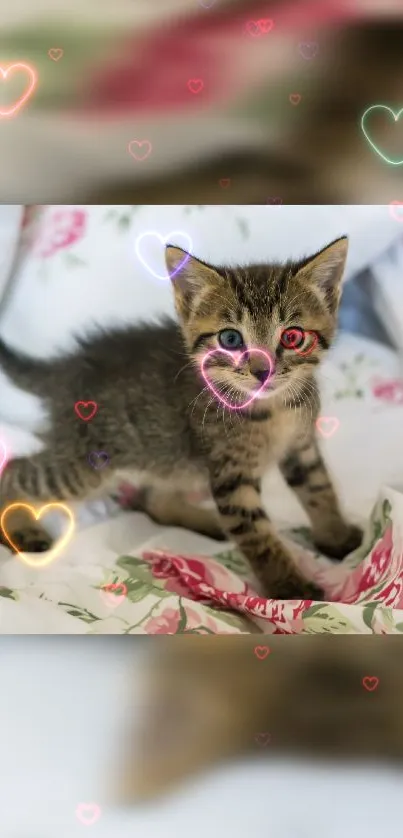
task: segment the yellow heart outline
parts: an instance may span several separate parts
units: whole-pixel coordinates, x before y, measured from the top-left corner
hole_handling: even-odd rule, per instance
[[[385,105],[377,104],[369,107],[364,113],[361,119],[361,127],[365,137],[372,147],[376,152],[384,161],[393,165],[399,165],[403,164],[403,160],[397,161],[390,160],[387,156],[382,153],[375,143],[371,140],[366,131],[364,125],[364,121],[367,116],[371,110],[376,109],[383,109],[387,111],[392,114],[396,123],[399,120],[400,116],[403,112],[403,108],[396,112],[391,108]]]
[[[29,504],[20,502],[16,502],[7,506],[3,511],[0,518],[0,526],[7,540],[12,547],[18,557],[27,565],[33,567],[43,567],[49,565],[56,556],[68,542],[74,530],[75,522],[74,516],[71,510],[65,504],[58,502],[51,502],[41,507],[38,512]],[[46,557],[41,560],[33,560],[28,557],[26,553],[19,551],[17,547],[10,538],[4,525],[5,518],[10,511],[17,508],[22,508],[26,509],[32,514],[37,522],[45,512],[49,509],[59,508],[66,513],[70,521],[69,526],[63,537],[59,539],[55,547],[51,549]]]

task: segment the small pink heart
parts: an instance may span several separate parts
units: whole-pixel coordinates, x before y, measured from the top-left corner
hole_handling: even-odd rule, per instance
[[[204,83],[202,79],[190,79],[187,84],[188,88],[193,94],[197,94],[198,93],[203,89],[204,85]]]
[[[248,33],[254,36],[257,36],[261,34],[260,26],[258,21],[257,21],[252,20],[248,21],[246,25],[246,29]]]
[[[322,416],[317,419],[316,423],[316,427],[319,433],[325,438],[329,438],[336,432],[340,425],[340,420],[336,417],[326,417]]]
[[[376,676],[366,676],[362,679],[362,683],[364,687],[367,691],[373,691],[378,687],[379,683],[379,678]]]
[[[101,814],[101,809],[97,804],[93,803],[79,803],[76,809],[76,816],[79,821],[84,825],[91,825],[95,823],[99,818]]]
[[[260,733],[256,734],[255,739],[256,742],[261,745],[265,745],[265,746],[269,744],[271,740],[271,736],[270,733],[264,732],[265,733]]]
[[[290,102],[294,105],[298,105],[300,102],[302,98],[301,94],[295,93],[294,94],[290,94],[289,99]]]
[[[263,350],[257,349],[248,349],[242,352],[236,352],[223,349],[215,349],[206,353],[201,364],[201,370],[204,380],[211,391],[220,402],[230,409],[238,410],[243,409],[252,403],[268,385],[272,377],[274,370],[273,362],[268,353]],[[264,357],[269,366],[269,373],[266,379],[257,390],[253,392],[251,396],[247,398],[245,402],[238,404],[231,403],[227,401],[208,379],[205,365],[210,358],[218,354],[225,355],[230,359],[232,364],[239,366],[242,360],[246,356],[259,355]]]
[[[391,217],[398,222],[403,223],[403,201],[393,200],[395,201],[390,202],[389,207],[389,212]]]
[[[270,648],[266,646],[257,646],[254,648],[254,652],[256,656],[259,660],[264,660],[270,653]]]
[[[274,21],[271,19],[261,19],[257,21],[259,28],[262,33],[265,34],[271,31],[274,25]]]
[[[224,189],[230,186],[231,181],[230,178],[223,178],[219,180],[219,185]]]
[[[127,586],[123,582],[119,583],[111,583],[103,586],[100,590],[101,599],[103,600],[104,604],[111,608],[115,608],[125,600],[127,593]]]
[[[127,148],[132,157],[136,160],[140,162],[146,159],[150,154],[152,150],[152,146],[149,140],[143,140],[141,141],[133,140],[129,142],[129,143]],[[131,147],[137,147],[134,149]]]
[[[53,60],[56,61],[60,60],[64,53],[63,49],[59,48],[50,48],[48,52],[49,57]]]

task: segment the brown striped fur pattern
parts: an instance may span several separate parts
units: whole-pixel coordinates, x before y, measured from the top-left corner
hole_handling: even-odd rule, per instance
[[[80,341],[76,352],[48,361],[35,361],[12,351],[0,342],[0,365],[18,386],[42,396],[50,414],[49,430],[43,434],[44,450],[29,457],[16,458],[7,464],[0,482],[1,507],[22,499],[40,502],[79,500],[109,489],[121,476],[134,476],[141,487],[135,505],[163,525],[180,526],[236,543],[248,559],[265,593],[273,598],[320,598],[321,592],[301,576],[287,548],[282,544],[261,502],[261,480],[266,469],[278,465],[289,485],[294,489],[310,519],[314,541],[329,555],[339,559],[357,546],[362,535],[342,515],[315,437],[315,421],[321,408],[314,373],[334,337],[342,276],[347,250],[347,239],[343,237],[308,259],[283,265],[259,265],[240,268],[214,268],[169,245],[165,252],[172,281],[179,324],[172,320],[100,332]],[[49,547],[49,537],[37,524],[22,518],[20,513],[9,521],[8,533],[21,551],[40,551]],[[220,332],[231,329],[241,333],[245,353],[236,363],[221,351],[208,359],[204,369],[215,395],[202,377],[201,365],[206,353],[220,348]],[[299,352],[280,343],[282,332],[292,327],[303,329],[304,342]],[[73,407],[77,401],[96,401],[99,410],[90,422],[79,420]],[[191,505],[185,495],[191,491],[208,491],[215,505],[215,511]],[[252,348],[262,349],[272,358],[274,372],[267,384],[265,361]],[[106,468],[94,469],[90,456],[102,451],[109,457]],[[241,407],[263,384],[263,391],[246,408]],[[226,399],[235,409],[225,406],[218,396]]]

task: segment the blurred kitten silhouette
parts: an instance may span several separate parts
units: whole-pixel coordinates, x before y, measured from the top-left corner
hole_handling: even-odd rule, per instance
[[[264,659],[264,644],[258,645],[256,638],[224,637],[209,639],[175,637],[174,641],[161,638],[149,660],[139,732],[131,736],[119,795],[128,803],[160,795],[213,764],[252,754],[268,759],[287,754],[324,757],[333,760],[375,760],[398,761],[403,759],[403,665],[399,645],[380,638],[300,638],[290,642],[289,638],[265,638],[270,651]]]
[[[173,202],[191,204],[202,203],[237,204],[269,203],[279,200],[284,203],[386,203],[396,197],[396,179],[402,183],[402,173],[397,166],[387,166],[367,144],[360,129],[360,119],[368,107],[383,102],[398,109],[402,106],[400,81],[403,75],[403,19],[376,20],[334,27],[330,24],[322,31],[320,39],[320,61],[312,65],[308,77],[302,74],[301,81],[304,97],[298,108],[298,119],[286,121],[281,129],[281,141],[264,140],[260,152],[256,148],[256,139],[250,148],[243,146],[237,151],[220,152],[208,159],[198,160],[181,170],[149,178],[135,185],[124,182],[101,188],[89,197],[91,203],[123,204],[140,203],[148,204]],[[376,126],[377,143],[388,148],[401,137],[386,118]],[[259,120],[265,135],[264,126],[282,119],[281,111],[277,114],[263,104]],[[284,77],[277,86],[285,91],[291,80]],[[228,188],[222,189],[219,181],[225,177]],[[234,14],[231,6],[227,14]]]

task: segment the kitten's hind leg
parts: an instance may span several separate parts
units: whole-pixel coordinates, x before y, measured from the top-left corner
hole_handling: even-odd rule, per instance
[[[152,520],[161,525],[178,527],[187,529],[220,541],[227,540],[221,528],[215,511],[195,506],[189,503],[184,494],[178,491],[170,492],[150,485],[140,488],[132,498],[129,509],[145,512]]]
[[[45,450],[30,457],[19,457],[8,462],[0,479],[0,510],[2,514],[11,504],[26,503],[35,508],[47,503],[68,501],[81,499],[100,486],[103,480],[99,472],[90,470],[86,467],[81,468],[69,459],[64,459],[59,455]],[[27,510],[17,508],[8,512],[6,522],[7,534],[0,528],[0,542],[10,548],[10,540],[20,552],[44,552],[52,546],[52,538],[42,526]]]

